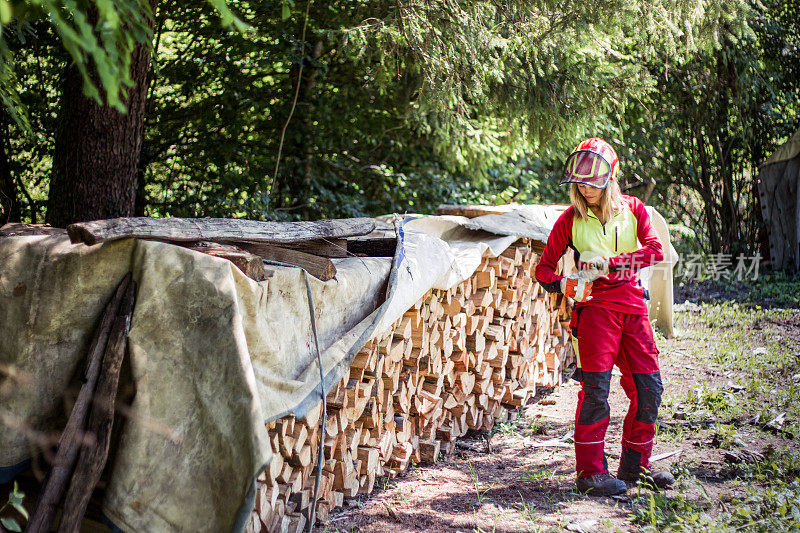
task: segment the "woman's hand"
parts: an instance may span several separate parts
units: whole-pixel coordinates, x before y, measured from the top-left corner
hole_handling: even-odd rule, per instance
[[[591,299],[592,283],[591,281],[587,281],[577,273],[561,279],[561,292],[566,296],[574,299],[578,302],[585,302]]]
[[[592,279],[592,280],[609,274],[609,262],[607,258],[601,257],[597,257],[580,262],[580,268],[585,278]]]

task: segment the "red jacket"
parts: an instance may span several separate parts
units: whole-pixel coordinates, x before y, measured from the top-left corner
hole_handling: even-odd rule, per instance
[[[568,248],[572,248],[577,265],[580,253],[588,250],[578,249],[585,246],[586,235],[597,228],[597,241],[605,239],[617,249],[617,231],[631,232],[627,248],[636,250],[609,257],[609,268],[620,267],[626,268],[595,280],[592,287],[592,299],[587,302],[577,303],[578,307],[595,306],[633,314],[647,314],[644,289],[639,282],[638,269],[658,263],[664,259],[662,246],[653,227],[644,205],[639,198],[622,195],[624,209],[603,226],[590,210],[588,221],[577,218],[573,207],[568,207],[556,221],[535,271],[535,279],[549,292],[560,292],[560,281],[563,276],[555,274],[556,264]],[[635,230],[625,223],[631,216],[635,217]],[[580,246],[576,247],[573,237],[579,234],[581,230]],[[634,231],[640,247],[634,241],[632,235]]]

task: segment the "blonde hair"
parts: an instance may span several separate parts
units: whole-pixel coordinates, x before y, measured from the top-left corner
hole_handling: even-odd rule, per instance
[[[617,211],[621,210],[622,204],[622,192],[616,179],[611,179],[608,184],[604,189],[599,201],[600,211],[599,221],[603,224],[607,223]],[[571,183],[570,192],[571,203],[578,217],[582,219],[587,219],[589,210],[588,204],[585,198],[581,193],[576,183]]]

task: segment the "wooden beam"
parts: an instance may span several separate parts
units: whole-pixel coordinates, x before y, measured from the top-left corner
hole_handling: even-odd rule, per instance
[[[306,241],[302,241],[294,243],[285,243],[281,245],[282,247],[323,257],[334,258],[343,258],[348,257],[348,243],[347,239],[339,238],[332,238],[330,239],[315,239]]]
[[[0,237],[48,235],[61,235],[66,234],[66,230],[59,228],[55,228],[47,224],[8,223],[0,227]]]
[[[80,530],[81,522],[93,490],[99,480],[107,460],[110,443],[120,371],[127,347],[127,338],[134,306],[135,294],[135,283],[131,281],[126,288],[124,297],[114,321],[102,363],[102,368],[92,400],[92,408],[86,430],[95,434],[95,442],[93,446],[84,446],[81,450],[68,490],[59,527],[59,533],[76,533]]]
[[[438,215],[452,215],[463,216],[469,218],[474,218],[486,215],[508,213],[523,206],[519,204],[510,204],[494,206],[480,205],[441,204],[440,204],[437,208]],[[561,204],[535,204],[538,206],[547,206],[552,208],[559,212],[563,211],[570,206]]]
[[[450,215],[463,216],[469,218],[473,218],[489,214],[498,214],[510,211],[506,206],[494,206],[472,205],[442,204],[437,207],[437,213],[440,215]]]
[[[234,242],[247,241],[277,244],[294,243],[313,239],[342,238],[368,234],[375,229],[375,220],[368,218],[360,218],[291,222],[268,222],[250,220],[210,218],[202,219],[131,217],[77,223],[70,225],[67,230],[72,242],[92,245],[105,241],[127,238],[157,239],[176,242],[199,241],[211,241]]]
[[[256,281],[261,281],[265,279],[266,275],[262,258],[258,255],[252,253],[237,246],[206,241],[200,241],[181,245],[186,248],[216,257],[224,258],[230,261],[242,271],[246,275]]]
[[[269,261],[274,261],[293,265],[304,268],[309,274],[323,281],[327,281],[334,278],[336,274],[336,269],[332,262],[329,258],[321,257],[296,250],[260,243],[241,243],[240,245],[249,252]]]
[[[80,450],[81,440],[80,436],[90,409],[92,396],[101,371],[101,364],[114,320],[117,315],[122,300],[131,282],[131,275],[127,274],[123,279],[104,311],[91,343],[87,358],[86,380],[79,392],[64,430],[60,436],[55,460],[28,524],[27,531],[37,533],[49,531],[59,503],[65,491],[67,482]]]

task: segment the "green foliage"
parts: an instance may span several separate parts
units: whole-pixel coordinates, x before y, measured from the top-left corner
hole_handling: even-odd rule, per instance
[[[370,66],[380,91],[402,82],[412,98],[407,107],[419,132],[431,133],[434,146],[446,147],[454,162],[464,168],[474,168],[556,143],[571,141],[585,129],[595,129],[606,123],[609,115],[624,108],[627,99],[642,94],[651,84],[638,59],[627,51],[639,48],[647,58],[660,49],[668,53],[695,50],[698,44],[710,47],[716,38],[703,30],[715,28],[719,17],[738,21],[747,4],[706,2],[692,4],[668,1],[598,3],[590,2],[435,2],[423,5],[386,3],[376,16],[373,2],[363,3],[363,24],[341,31],[340,47],[363,64]]]
[[[637,494],[634,499],[630,518],[632,522],[646,530],[721,533],[740,531],[762,532],[783,531],[794,531],[800,526],[800,461],[796,454],[782,452],[768,455],[765,461],[737,466],[734,474],[743,484],[744,495],[721,503],[712,498],[698,482],[684,471],[675,495],[669,496],[657,493]],[[692,488],[700,494],[701,500],[692,499],[689,494]],[[720,504],[720,509],[712,515],[709,508],[715,503]]]
[[[22,101],[20,87],[24,82],[17,77],[16,58],[7,41],[11,33],[21,38],[28,27],[38,21],[47,21],[58,36],[62,47],[83,76],[85,95],[124,112],[127,91],[134,83],[130,75],[132,53],[137,44],[152,46],[152,6],[158,0],[96,0],[85,2],[74,0],[28,0],[24,2],[0,0],[0,97],[4,106],[16,123],[24,128],[28,129],[27,110]],[[209,0],[225,26],[233,26],[242,32],[250,28],[233,14],[225,0]]]
[[[743,287],[745,293],[744,299],[753,300],[757,298],[763,302],[768,302],[775,307],[800,308],[800,282],[796,276],[790,276],[782,272],[776,272],[761,276],[753,282],[749,283]]]
[[[87,72],[99,71],[94,61],[118,61],[105,67],[109,90],[123,94],[129,84],[122,74],[132,46],[139,42],[153,43],[153,75],[148,97],[141,165],[141,211],[152,216],[225,216],[283,220],[405,212],[432,212],[439,203],[567,202],[567,193],[557,183],[564,157],[584,135],[602,133],[635,144],[645,129],[666,127],[668,118],[653,122],[647,110],[662,97],[666,110],[675,113],[661,93],[680,71],[685,77],[701,71],[733,40],[762,43],[757,74],[770,79],[780,45],[759,36],[778,37],[783,27],[760,31],[753,19],[760,14],[745,1],[638,0],[634,2],[456,2],[400,3],[364,0],[311,3],[305,42],[300,41],[307,4],[288,0],[195,3],[184,0],[165,0],[155,3],[152,35],[141,28],[147,13],[141,0],[127,0],[109,7],[117,14],[106,30],[89,29],[92,2],[62,20],[68,26],[82,23],[81,41],[65,46],[62,26],[32,15],[23,22],[16,14],[11,24],[23,29],[24,43],[6,30],[3,42],[15,60],[12,71],[21,89],[7,97],[9,110],[29,109],[30,130],[9,127],[8,154],[29,220],[39,219],[46,194],[60,89],[58,79],[68,62],[81,60]],[[653,164],[623,150],[623,170],[633,179]],[[705,232],[678,211],[667,209],[672,220]],[[106,102],[106,79],[88,78]],[[703,197],[685,203],[693,214],[703,210]],[[276,158],[284,128],[281,162]],[[660,148],[669,144],[656,136]]]
[[[521,476],[521,480],[524,481],[536,483],[552,478],[554,474],[554,470],[552,468],[542,467],[535,467],[525,472]]]
[[[126,90],[133,82],[130,77],[130,65],[133,48],[138,43],[150,43],[151,35],[148,20],[152,16],[149,4],[142,0],[128,0],[113,2],[99,2],[84,3],[71,0],[32,0],[12,3],[4,0],[2,27],[21,28],[39,19],[49,20],[75,65],[81,72],[85,81],[84,90],[86,95],[99,101],[104,101],[122,111]],[[13,83],[4,86],[9,95],[8,99],[4,98],[4,105],[14,113],[22,108],[17,84]],[[4,75],[14,79],[14,57],[8,53],[3,55],[0,70]],[[4,37],[0,43],[3,49],[8,50]]]
[[[630,517],[632,523],[643,526],[645,530],[664,531],[680,531],[684,526],[697,523],[701,517],[701,508],[695,503],[682,495],[674,496],[668,496],[657,493],[649,493],[645,495],[638,495],[633,502],[633,511]]]
[[[642,57],[657,89],[627,106],[622,128],[609,130],[619,139],[628,185],[642,192],[647,185],[655,184],[653,200],[678,231],[677,249],[685,253],[755,252],[760,227],[753,189],[759,164],[800,126],[800,7],[792,0],[768,0],[754,5],[747,19],[747,29],[734,29],[727,14],[719,18],[719,48],[674,54],[660,52],[654,60]]]
[[[622,52],[638,43],[653,50],[693,50],[701,43],[709,47],[713,38],[702,32],[718,9],[708,2],[695,9],[668,1],[620,4],[598,25],[594,3],[578,2],[560,5],[437,2],[424,5],[375,2],[333,2],[311,5],[306,42],[298,42],[305,4],[237,2],[237,9],[257,33],[207,32],[197,39],[197,23],[205,24],[210,14],[204,7],[173,0],[156,22],[158,82],[151,99],[153,120],[148,122],[145,152],[148,210],[150,214],[194,216],[220,215],[280,219],[362,215],[389,212],[431,212],[440,202],[503,203],[510,201],[564,201],[564,191],[552,185],[561,159],[585,128],[598,128],[629,99],[643,95],[652,84],[637,58]],[[283,126],[287,131],[276,181],[272,179]],[[186,91],[202,75],[202,91]],[[675,22],[691,11],[686,27]],[[650,31],[643,31],[639,22],[647,19]],[[297,83],[300,64],[304,68],[299,89]],[[295,93],[298,101],[287,125]]]
[[[687,407],[687,411],[692,417],[701,418],[707,416],[712,412],[717,418],[722,417],[729,416],[737,411],[738,406],[736,397],[730,390],[724,389],[710,388],[701,383],[692,385],[687,392],[685,399],[685,403]]]

